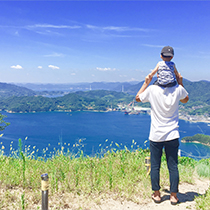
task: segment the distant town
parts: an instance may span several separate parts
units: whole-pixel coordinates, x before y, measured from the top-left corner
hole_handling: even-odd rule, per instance
[[[179,113],[179,117],[180,119],[192,122],[202,122],[209,123],[209,127],[210,125],[210,116],[207,114],[201,115],[195,114],[197,115],[189,115],[187,111],[183,109],[183,108],[184,107],[180,106],[182,109],[180,109]],[[127,105],[128,106],[124,105],[124,106],[120,104],[118,105],[120,110],[126,112],[124,113],[130,115],[134,114],[145,113],[150,114],[151,110],[151,108],[149,108],[138,106],[132,106],[132,103],[131,106]]]

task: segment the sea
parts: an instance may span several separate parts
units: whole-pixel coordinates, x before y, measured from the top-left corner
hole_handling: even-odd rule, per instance
[[[78,156],[82,153],[89,156],[102,155],[108,151],[123,149],[135,150],[140,148],[145,149],[149,148],[149,143],[148,139],[150,126],[150,117],[148,114],[130,115],[126,115],[122,112],[89,112],[51,112],[29,113],[10,113],[2,112],[2,114],[8,116],[3,119],[11,124],[6,129],[0,132],[0,149],[7,155],[13,155],[19,148],[19,139],[21,139],[22,145],[22,149],[29,155],[41,156],[46,158],[50,158],[58,151],[68,154],[69,153]],[[196,143],[184,143],[180,142],[180,152],[181,156],[187,156],[195,159],[210,158],[210,147]],[[210,135],[210,124],[200,122],[196,123],[180,120],[179,123],[180,139],[186,136],[192,136],[198,133],[208,135]]]

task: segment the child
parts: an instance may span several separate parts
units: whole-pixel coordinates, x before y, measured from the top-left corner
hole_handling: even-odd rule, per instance
[[[176,70],[175,64],[171,61],[174,55],[174,51],[172,47],[168,46],[167,46],[163,48],[161,52],[161,57],[163,61],[158,62],[158,63],[155,68],[149,75],[151,77],[153,77],[157,72],[157,79],[154,84],[163,87],[171,87],[176,85],[177,83],[178,73],[177,68]]]

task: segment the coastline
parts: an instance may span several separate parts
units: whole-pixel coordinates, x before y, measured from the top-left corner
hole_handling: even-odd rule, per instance
[[[200,144],[210,147],[210,144],[206,144],[198,141],[188,141],[181,139],[181,142],[184,143],[191,143]]]
[[[203,116],[203,115],[198,116],[200,115],[193,116],[189,115],[179,115],[179,119],[191,122],[192,123],[197,123],[201,122],[205,123],[210,124],[210,120],[208,116],[208,118]]]
[[[203,115],[189,115],[185,114],[183,115],[179,113],[179,119],[182,120],[189,121],[187,122],[194,123],[198,123],[200,122],[210,124],[210,117],[206,117]],[[103,110],[83,110],[81,111],[96,112],[104,112],[117,111],[119,110],[112,110],[110,109],[105,111]],[[28,112],[15,112],[8,110],[4,110],[5,112],[10,113],[19,113],[17,114],[26,113],[37,113],[36,111]],[[47,111],[49,112],[74,112],[71,110],[57,110],[55,111]],[[80,111],[82,110],[77,110]],[[46,112],[46,111],[42,111],[45,112]]]

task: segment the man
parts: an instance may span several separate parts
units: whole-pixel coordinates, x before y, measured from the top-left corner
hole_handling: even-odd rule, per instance
[[[189,99],[187,91],[183,87],[182,77],[179,73],[178,80],[178,85],[171,87],[162,87],[155,85],[148,86],[152,79],[151,73],[145,79],[144,83],[138,92],[136,96],[136,102],[150,102],[151,106],[151,120],[149,140],[150,140],[151,166],[151,179],[152,189],[154,192],[152,195],[152,199],[157,203],[161,202],[159,179],[162,152],[163,146],[165,149],[167,164],[169,172],[170,180],[170,201],[172,205],[176,205],[179,201],[177,197],[178,187],[179,183],[178,160],[179,134],[178,126],[179,114],[178,116],[179,101],[186,104]]]

